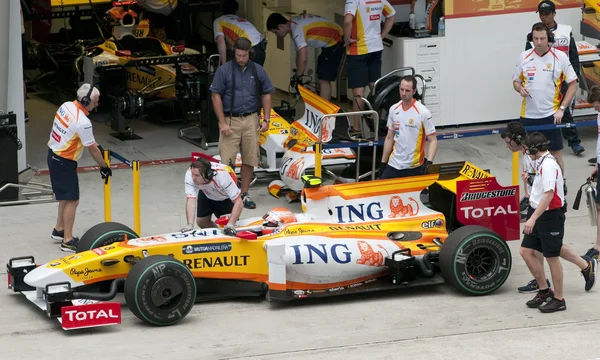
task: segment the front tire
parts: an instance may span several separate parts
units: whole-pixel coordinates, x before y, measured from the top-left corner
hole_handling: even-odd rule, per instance
[[[100,223],[94,226],[84,233],[84,234],[81,238],[77,247],[77,253],[109,245],[115,242],[123,242],[126,234],[128,239],[139,238],[139,235],[134,231],[128,227],[120,223],[114,222],[103,222],[105,223]]]
[[[482,226],[464,226],[450,234],[441,247],[439,260],[442,276],[454,288],[467,295],[488,295],[501,287],[509,276],[512,264],[512,256],[507,243],[496,233]]]
[[[141,320],[151,325],[162,326],[172,325],[180,321],[191,311],[196,299],[196,284],[192,273],[183,263],[171,257],[163,255],[157,255],[144,258],[133,266],[126,279],[124,291],[126,302],[133,314]]]

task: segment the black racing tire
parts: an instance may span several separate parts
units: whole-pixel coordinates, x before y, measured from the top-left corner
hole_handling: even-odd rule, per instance
[[[180,321],[191,311],[196,299],[196,283],[192,273],[184,264],[170,256],[160,255],[155,255],[143,259],[133,266],[126,279],[124,290],[126,302],[134,315],[147,324],[158,326],[165,326],[172,325]]]
[[[105,223],[100,223],[94,226],[84,233],[84,234],[81,238],[77,247],[77,253],[109,245],[113,243],[123,241],[125,236],[129,239],[139,238],[139,235],[134,231],[125,225],[115,222],[103,222]]]
[[[482,226],[464,226],[449,234],[440,251],[439,262],[441,273],[446,282],[459,291],[468,295],[488,295],[500,288],[509,276],[512,264],[512,256],[507,243],[496,233]]]

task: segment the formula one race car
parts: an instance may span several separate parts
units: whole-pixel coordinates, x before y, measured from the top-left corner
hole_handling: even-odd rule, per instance
[[[488,173],[467,162],[432,165],[428,174],[416,177],[308,187],[301,194],[303,213],[295,214],[283,209],[270,210],[263,218],[241,220],[237,225],[237,236],[227,236],[218,228],[175,232],[141,238],[126,226],[116,223],[101,223],[88,230],[81,239],[77,253],[37,266],[33,257],[12,258],[7,265],[9,288],[24,295],[52,317],[58,317],[64,329],[69,329],[120,323],[120,303],[111,301],[122,289],[128,307],[140,320],[153,325],[169,325],[177,323],[187,315],[196,301],[234,297],[265,295],[269,301],[314,298],[447,282],[450,286],[467,295],[488,295],[499,289],[509,276],[512,263],[511,253],[506,241],[519,239],[518,186],[503,187]],[[425,203],[419,198],[424,189],[429,189],[429,200]],[[223,225],[228,220],[225,215],[216,222]]]

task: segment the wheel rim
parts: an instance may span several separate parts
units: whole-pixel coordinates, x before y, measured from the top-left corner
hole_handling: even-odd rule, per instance
[[[465,269],[469,277],[473,280],[478,280],[483,278],[487,278],[493,272],[495,268],[495,259],[494,252],[487,248],[481,247],[475,249],[469,253],[466,263]]]
[[[152,304],[161,310],[169,311],[177,307],[183,296],[183,287],[177,279],[173,277],[168,276],[159,279],[152,285],[151,294],[151,298]]]

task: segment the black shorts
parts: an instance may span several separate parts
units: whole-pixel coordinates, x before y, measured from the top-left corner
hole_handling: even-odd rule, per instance
[[[382,62],[381,57],[382,51],[381,51],[360,55],[347,55],[346,60],[346,69],[348,81],[348,87],[351,89],[366,87],[369,83],[373,83],[381,77],[381,70]]]
[[[531,233],[532,234],[524,235],[521,246],[523,247],[540,251],[544,257],[556,257],[560,256],[560,252],[563,244],[564,231],[565,215],[562,209],[547,210],[538,218]],[[535,210],[533,208],[529,208],[527,218],[528,220]]]
[[[539,130],[539,132],[543,134],[550,143],[547,148],[551,151],[556,151],[564,149],[562,134],[560,129],[553,129],[551,130]],[[524,118],[520,117],[520,121],[525,127],[532,126],[537,126],[554,124],[554,114],[545,118],[536,119]],[[529,133],[533,131],[528,131]]]
[[[253,62],[263,66],[266,59],[266,42],[267,41],[263,40],[261,42],[254,46],[253,45],[253,50],[254,54],[252,60]]]
[[[427,171],[427,162],[425,162],[420,166],[413,168],[399,170],[389,165],[386,166],[382,175],[380,179],[388,179],[405,177],[414,176],[424,175]]]
[[[77,168],[77,162],[63,158],[57,155],[50,149],[49,149],[47,161],[52,188],[56,200],[79,200],[79,190]]]
[[[204,217],[210,216],[213,214],[218,218],[223,215],[230,214],[233,208],[233,202],[229,199],[218,201],[212,200],[207,198],[205,194],[199,190],[197,198],[197,217],[201,218]]]
[[[345,49],[342,42],[340,42],[335,45],[328,47],[322,48],[322,49],[317,61],[317,74],[319,80],[330,81],[335,81],[337,77],[338,72],[340,63],[345,52]]]

